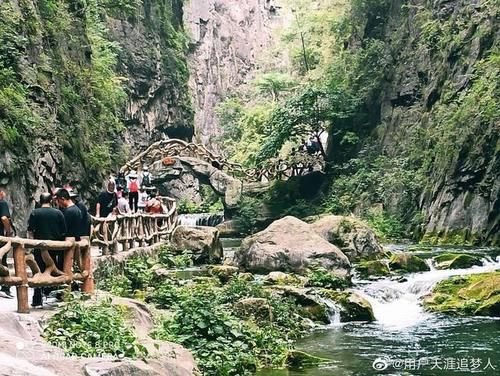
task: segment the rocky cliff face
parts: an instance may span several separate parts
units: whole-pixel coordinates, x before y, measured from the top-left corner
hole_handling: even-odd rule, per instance
[[[52,187],[67,184],[75,185],[88,200],[99,190],[103,179],[110,171],[116,171],[123,162],[145,145],[164,136],[191,139],[193,134],[192,113],[187,85],[188,72],[186,61],[187,39],[182,30],[182,0],[149,1],[125,0],[118,2],[104,0],[63,2],[48,0],[11,0],[0,2],[0,188],[6,190],[15,223],[21,231],[26,228],[26,219],[40,193]]]
[[[423,225],[426,238],[433,241],[439,239],[452,242],[477,241],[499,244],[500,240],[500,130],[498,120],[498,73],[498,44],[499,36],[498,9],[485,1],[442,0],[433,2],[414,0],[409,2],[392,1],[386,40],[393,62],[377,104],[381,122],[375,131],[383,153],[396,157],[411,153],[420,154],[416,159],[422,166],[419,171],[425,174],[423,191],[418,204],[423,214]]]
[[[195,113],[196,138],[204,144],[217,147],[212,138],[220,134],[216,112],[217,105],[232,92],[245,90],[241,88],[254,78],[257,70],[265,64],[264,57],[276,40],[275,30],[290,20],[290,10],[279,1],[271,0],[190,0],[185,6],[185,23],[192,39],[191,53],[189,58],[191,75],[189,83],[193,98]]]
[[[118,72],[126,78],[127,102],[125,108],[125,120],[128,131],[124,141],[135,148],[148,146],[151,142],[159,139],[165,135],[171,138],[191,140],[194,132],[193,117],[187,85],[188,73],[185,56],[187,40],[183,33],[183,4],[182,0],[159,2],[144,0],[131,17],[108,17],[107,22],[110,38],[120,45],[118,60]]]

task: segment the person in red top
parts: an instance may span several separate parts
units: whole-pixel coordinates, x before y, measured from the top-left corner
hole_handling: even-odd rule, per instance
[[[161,214],[163,213],[163,209],[161,201],[156,197],[156,192],[152,192],[150,195],[151,199],[147,202],[146,207],[146,212],[152,214]]]
[[[128,178],[129,178],[127,189],[128,187],[129,195],[129,204],[130,208],[133,213],[136,213],[138,209],[139,191],[139,185],[137,173],[133,171],[129,174]]]

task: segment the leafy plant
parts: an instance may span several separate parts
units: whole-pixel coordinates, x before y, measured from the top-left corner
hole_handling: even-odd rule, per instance
[[[340,278],[324,268],[318,266],[313,268],[308,272],[307,277],[307,282],[306,286],[315,287],[320,287],[330,289],[343,289],[349,286],[349,283],[344,278]]]
[[[147,356],[147,349],[139,343],[133,332],[125,323],[126,310],[122,307],[112,304],[110,298],[105,298],[97,302],[84,302],[73,298],[68,302],[44,324],[43,334],[48,342],[62,348],[68,356],[77,356],[90,357],[108,355],[119,357],[140,358]]]

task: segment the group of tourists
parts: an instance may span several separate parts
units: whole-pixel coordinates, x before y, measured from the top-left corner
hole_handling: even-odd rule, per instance
[[[69,187],[57,188],[51,193],[45,192],[41,194],[35,208],[31,213],[28,220],[28,238],[45,240],[62,241],[60,240],[77,241],[90,237],[91,225],[91,218],[87,208],[79,198],[77,193]],[[51,250],[35,249],[32,254],[41,272],[49,275],[56,276],[64,275],[63,269],[64,263],[64,250]],[[5,192],[0,190],[0,214],[1,220],[0,235],[10,237],[16,235],[13,227],[9,208],[5,198]],[[33,308],[42,306],[42,294],[48,296],[53,289],[48,287],[46,288],[35,288],[32,303]],[[0,297],[11,298],[13,297],[9,286],[1,286]],[[7,259],[6,254],[2,260],[2,265],[7,268]],[[79,260],[80,255],[76,252],[75,259]]]
[[[61,188],[56,188],[51,192],[45,192],[40,195],[39,199],[29,217],[27,225],[28,237],[34,239],[58,241],[62,240],[79,241],[85,238],[89,239],[91,232],[91,217],[88,209],[79,198],[77,192],[69,186]],[[166,212],[156,188],[151,186],[151,177],[148,170],[145,166],[139,175],[136,171],[132,171],[127,175],[119,174],[117,178],[111,176],[105,183],[106,189],[98,195],[95,210],[95,216],[103,218],[115,215],[122,215],[141,212],[155,214],[161,214]],[[32,253],[34,259],[42,273],[56,277],[64,275],[64,251],[34,249]],[[0,190],[0,236],[11,237],[16,236],[5,191]],[[48,296],[54,290],[50,288],[35,288],[32,303],[33,308],[42,306],[43,295]],[[0,297],[13,298],[10,286],[0,286]],[[8,268],[7,254],[2,257],[0,268],[5,272]],[[78,267],[81,267],[80,256],[77,251],[75,258]]]
[[[134,169],[125,176],[122,172],[116,175],[118,177],[110,176],[106,185],[106,190],[100,193],[97,200],[96,209],[96,217],[107,217],[111,215],[122,215],[134,213],[140,213],[161,214],[165,212],[156,187],[151,185],[151,176],[147,167],[145,165],[139,175]]]

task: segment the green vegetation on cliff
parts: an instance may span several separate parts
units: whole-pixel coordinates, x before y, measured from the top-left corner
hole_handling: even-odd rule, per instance
[[[322,200],[323,211],[341,214],[353,212],[380,225],[380,234],[389,238],[404,235],[420,239],[426,232],[431,242],[498,242],[498,218],[487,215],[494,210],[499,188],[493,183],[498,179],[499,119],[499,83],[498,7],[492,1],[482,0],[473,5],[464,0],[455,0],[449,5],[436,2],[409,1],[404,4],[389,0],[340,2],[333,0],[322,0],[314,7],[308,2],[294,2],[296,22],[285,31],[283,41],[290,51],[291,65],[288,69],[299,85],[275,96],[272,104],[264,98],[232,97],[221,106],[222,125],[227,129],[237,122],[240,135],[250,136],[235,138],[233,158],[251,165],[258,165],[270,158],[290,158],[290,150],[313,132],[327,131],[329,136],[327,152],[329,184],[325,184],[322,195],[311,205],[317,207]],[[468,228],[480,211],[488,219],[479,232],[464,231],[459,239],[454,234]],[[266,108],[256,122],[243,121],[253,110],[255,101]],[[453,207],[454,213],[432,206],[436,202],[441,207]],[[304,35],[305,57],[300,44],[300,34]]]
[[[11,0],[0,3],[0,145],[3,150],[13,153],[16,162],[8,165],[5,172],[7,179],[19,172],[25,172],[24,167],[32,171],[32,162],[47,153],[58,163],[58,174],[68,174],[74,180],[91,184],[106,173],[121,165],[129,151],[124,145],[124,135],[128,125],[126,104],[135,89],[128,88],[135,77],[126,77],[138,72],[126,72],[126,67],[133,66],[134,53],[150,54],[155,51],[142,51],[143,46],[133,46],[132,53],[128,40],[118,40],[111,30],[117,20],[123,20],[139,27],[141,23],[152,28],[149,32],[158,35],[158,42],[162,48],[161,53],[163,77],[178,93],[169,100],[176,100],[188,124],[192,118],[187,87],[188,72],[186,60],[187,38],[178,19],[181,2],[168,0],[152,4],[138,0],[98,0],[74,1],[40,0],[35,2],[24,0]],[[158,16],[160,21],[151,20]]]

